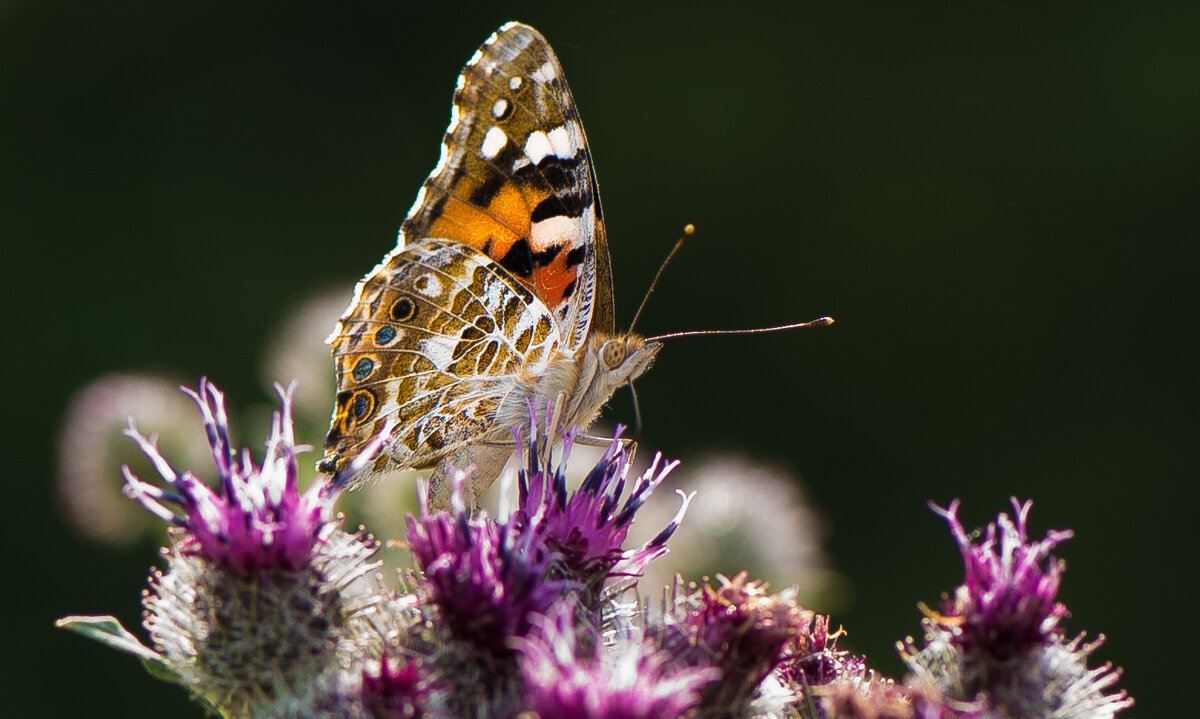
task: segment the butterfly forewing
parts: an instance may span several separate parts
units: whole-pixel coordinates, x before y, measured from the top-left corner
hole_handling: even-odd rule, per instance
[[[582,125],[558,60],[543,37],[529,26],[509,23],[488,39],[463,70],[454,93],[451,121],[443,140],[439,163],[425,183],[401,231],[401,245],[410,245],[431,237],[449,239],[479,249],[496,261],[539,297],[551,312],[569,349],[581,345],[589,330],[612,331],[612,303],[609,259],[594,173]]]

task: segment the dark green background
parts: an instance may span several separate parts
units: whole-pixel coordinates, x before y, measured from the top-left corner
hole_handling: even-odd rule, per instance
[[[421,9],[397,2],[256,4],[0,1],[0,233],[5,249],[5,611],[0,703],[8,716],[200,716],[179,690],[149,678],[128,658],[50,626],[70,612],[112,612],[134,626],[152,546],[123,553],[84,545],[65,529],[50,507],[54,430],[69,395],[102,372],[159,366],[216,379],[236,403],[266,400],[254,364],[266,330],[310,287],[352,283],[388,250],[419,184],[435,162],[457,70],[493,28],[513,17],[536,25],[556,47],[582,111],[602,185],[622,323],[626,321],[679,227],[694,221],[700,234],[667,276],[641,324],[644,332],[760,325],[835,315],[835,328],[764,336],[678,340],[639,384],[647,445],[678,457],[713,448],[742,448],[795,466],[833,522],[832,555],[856,588],[854,603],[833,618],[850,629],[849,644],[889,675],[902,672],[892,642],[919,630],[916,601],[934,602],[961,578],[960,560],[942,524],[923,503],[964,497],[966,522],[977,526],[1007,507],[1008,495],[1034,499],[1033,530],[1073,527],[1078,535],[1058,552],[1070,563],[1061,597],[1074,612],[1067,629],[1109,635],[1098,657],[1124,666],[1137,717],[1180,714],[1195,658],[1197,365],[1197,191],[1200,173],[1200,4],[919,3],[737,4],[713,13],[687,6],[591,11],[576,3]],[[630,416],[623,396],[609,416]]]

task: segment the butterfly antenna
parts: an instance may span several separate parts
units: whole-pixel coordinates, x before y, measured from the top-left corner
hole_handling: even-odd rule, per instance
[[[689,222],[683,229],[682,233],[666,257],[660,265],[654,278],[645,294],[641,303],[630,325],[629,332],[632,332],[646,306],[648,300],[655,290],[659,281],[668,265],[681,249],[688,239],[695,234],[695,226]]]
[[[721,330],[703,330],[676,332],[645,338],[645,341],[650,342],[682,337],[720,335],[736,335],[766,333],[813,327],[821,327],[834,324],[833,318],[826,316],[810,321],[760,328]]]

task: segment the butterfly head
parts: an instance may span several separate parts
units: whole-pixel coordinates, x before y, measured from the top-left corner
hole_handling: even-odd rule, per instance
[[[599,334],[589,337],[587,350],[580,359],[579,372],[580,381],[586,388],[580,395],[579,413],[573,421],[586,427],[618,388],[634,381],[649,369],[662,346],[660,342],[648,341],[635,334],[614,335]]]
[[[598,357],[599,370],[608,377],[615,387],[636,379],[649,369],[662,346],[662,342],[649,342],[637,335],[631,335],[615,336],[599,339]]]

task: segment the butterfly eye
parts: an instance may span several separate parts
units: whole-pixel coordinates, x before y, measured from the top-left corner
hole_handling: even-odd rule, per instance
[[[626,350],[625,343],[619,340],[610,340],[604,344],[601,350],[601,358],[608,369],[614,369],[620,365],[626,359]]]

